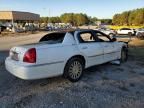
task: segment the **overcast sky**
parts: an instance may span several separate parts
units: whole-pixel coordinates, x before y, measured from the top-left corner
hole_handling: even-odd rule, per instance
[[[116,13],[122,12],[128,10],[144,7],[144,0],[0,0],[0,10],[5,10],[22,11],[26,11],[40,14],[42,16],[48,16],[49,14],[49,9],[50,11],[50,16],[59,16],[63,13],[67,13],[71,12],[78,13],[85,13],[90,16],[94,16],[100,18],[112,18],[112,16]]]

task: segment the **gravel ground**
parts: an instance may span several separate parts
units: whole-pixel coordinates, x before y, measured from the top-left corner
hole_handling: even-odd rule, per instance
[[[0,108],[35,108],[40,107],[45,108],[49,107],[50,108],[68,108],[66,107],[73,108],[115,108],[144,108],[144,67],[143,68],[144,62],[131,55],[130,56],[129,61],[119,66],[117,65],[113,65],[109,63],[93,67],[86,69],[82,78],[79,82],[72,83],[67,80],[60,77],[53,78],[49,79],[38,80],[32,81],[25,81],[17,78],[10,74],[6,71],[3,63],[0,64]]]
[[[47,79],[28,81],[22,80],[15,77],[6,71],[4,64],[5,57],[8,55],[8,51],[5,51],[16,44],[23,44],[36,41],[46,33],[41,33],[43,34],[30,35],[31,39],[28,40],[27,36],[15,37],[8,37],[0,38],[0,44],[1,42],[0,49],[0,108],[48,108],[88,108],[144,108],[144,83],[143,85],[144,79],[144,56],[143,58],[144,51],[144,47],[139,49],[135,46],[134,48],[130,48],[129,59],[127,62],[120,65],[113,65],[109,63],[92,67],[85,70],[84,74],[81,80],[75,83],[72,83],[66,79],[59,77]]]

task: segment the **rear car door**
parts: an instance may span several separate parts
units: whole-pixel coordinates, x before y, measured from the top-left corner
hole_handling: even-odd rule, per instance
[[[103,46],[102,48],[101,44],[97,43],[94,38],[94,34],[90,31],[86,31],[88,32],[81,32],[78,34],[78,38],[79,42],[78,47],[81,53],[87,57],[87,67],[92,66],[94,65],[103,63],[104,59],[103,61]]]

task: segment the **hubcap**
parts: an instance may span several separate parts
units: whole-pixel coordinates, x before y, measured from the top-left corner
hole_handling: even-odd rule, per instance
[[[82,72],[82,66],[80,62],[78,61],[74,61],[69,68],[69,74],[72,79],[76,79],[79,78]]]

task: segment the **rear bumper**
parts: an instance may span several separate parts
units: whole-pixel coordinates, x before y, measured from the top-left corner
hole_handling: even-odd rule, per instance
[[[7,70],[13,75],[19,78],[26,80],[31,80],[38,79],[47,78],[55,76],[62,75],[63,73],[63,68],[61,67],[64,67],[64,63],[59,63],[47,65],[38,65],[34,66],[36,65],[30,66],[24,66],[16,61],[12,60],[8,57],[5,61],[5,65],[6,69]],[[58,68],[55,68],[56,67]]]

